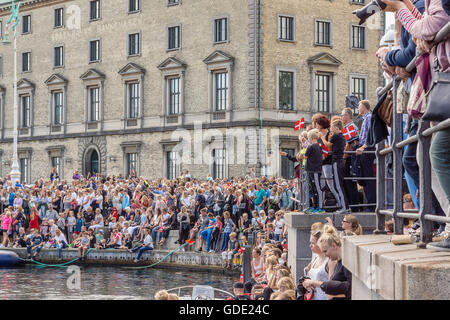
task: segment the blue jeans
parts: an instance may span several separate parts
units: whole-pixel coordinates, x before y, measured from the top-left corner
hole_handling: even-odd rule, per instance
[[[39,253],[43,246],[42,244],[38,246],[35,250],[36,250],[35,252],[36,254]],[[31,255],[32,251],[31,246],[29,245],[27,245],[27,251],[28,255]]]
[[[61,258],[62,256],[62,249],[64,249],[68,247],[66,243],[67,242],[62,241],[62,243],[60,244],[54,244],[49,248],[57,248],[58,250],[58,257]]]
[[[221,245],[221,249],[219,250],[223,251],[227,250],[229,238],[230,233],[228,232],[224,232],[223,235],[222,243]]]
[[[280,240],[281,234],[274,234],[274,240],[277,242],[281,240],[281,238]]]
[[[137,251],[138,251],[138,255],[137,255],[136,259],[139,260],[144,252],[147,251],[153,250],[153,248],[149,246],[145,246],[141,247],[137,247],[132,249],[132,251],[133,253]]]
[[[151,236],[152,238],[154,244],[156,240],[156,231],[157,233],[160,228],[159,226],[158,226],[154,227],[153,228],[151,234]],[[160,241],[162,237],[162,232],[159,232],[159,240],[157,241]]]
[[[408,183],[408,188],[413,199],[414,203],[419,210],[420,208],[419,199],[415,199],[416,197],[416,193],[411,193],[417,190],[420,184],[419,175],[419,167],[417,161],[417,148],[418,142],[407,145],[405,148],[403,156],[403,165],[406,171],[413,181],[415,188],[410,188]],[[432,192],[432,204],[433,214],[444,215],[436,196]],[[414,120],[411,125],[409,136],[410,137],[416,134],[418,129],[419,122],[416,120]]]
[[[448,200],[450,201],[450,154],[448,151],[448,147],[450,143],[450,130],[448,127],[446,130],[437,132],[434,137],[431,144],[430,153],[431,163],[437,177],[440,185],[444,192]],[[446,231],[450,233],[450,223],[447,223],[446,227]],[[447,217],[450,217],[450,213],[447,211]]]
[[[201,236],[206,240],[206,251],[209,251],[210,249],[211,236],[212,232],[212,228],[204,230],[201,232]]]

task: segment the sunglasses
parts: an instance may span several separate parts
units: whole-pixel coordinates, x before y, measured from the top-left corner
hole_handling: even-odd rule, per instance
[[[342,219],[342,223],[351,223],[349,221],[343,220]]]

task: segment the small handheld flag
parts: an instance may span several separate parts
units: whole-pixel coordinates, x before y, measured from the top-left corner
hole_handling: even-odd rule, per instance
[[[304,128],[305,126],[304,127],[305,122],[303,121],[305,121],[303,117],[302,119],[296,122],[295,125],[295,131],[297,131]]]
[[[343,134],[346,141],[350,140],[352,138],[356,137],[357,133],[356,132],[355,126],[354,128],[353,124],[342,130],[342,134]]]
[[[321,144],[319,145],[321,146],[324,156],[325,154],[325,158],[327,158],[329,154],[329,150],[328,149],[325,145]]]

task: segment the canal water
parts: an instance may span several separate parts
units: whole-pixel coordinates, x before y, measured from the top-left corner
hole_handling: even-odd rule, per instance
[[[153,300],[156,292],[160,290],[192,285],[207,285],[233,293],[233,283],[239,279],[215,273],[184,271],[183,272],[164,269],[146,269],[136,270],[117,267],[106,267],[84,266],[80,267],[79,290],[73,277],[77,274],[66,268],[38,268],[31,265],[13,269],[0,269],[0,300],[35,300],[39,299],[50,300],[58,299],[69,300]]]

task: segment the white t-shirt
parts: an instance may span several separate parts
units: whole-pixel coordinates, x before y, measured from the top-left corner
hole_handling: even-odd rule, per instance
[[[55,235],[54,240],[56,241],[63,242],[63,241],[67,243],[65,236],[62,232],[59,236]]]
[[[283,219],[278,220],[280,221],[276,221],[275,227],[275,231],[274,233],[279,235],[280,234],[282,233],[282,230],[284,223]]]

